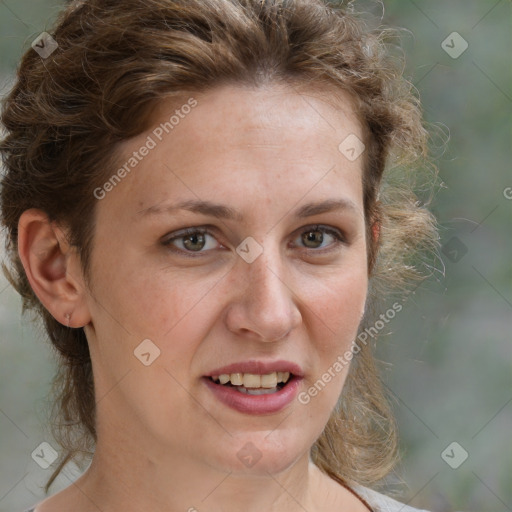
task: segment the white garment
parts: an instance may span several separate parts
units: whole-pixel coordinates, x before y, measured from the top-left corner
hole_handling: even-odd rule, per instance
[[[411,507],[385,495],[376,491],[366,487],[353,485],[352,488],[357,494],[367,501],[370,506],[374,509],[374,512],[428,512],[428,511]]]
[[[399,502],[385,495],[371,489],[361,486],[354,486],[351,487],[357,494],[367,501],[369,505],[373,508],[374,512],[429,512],[429,511],[417,509]],[[26,511],[27,512],[33,512],[34,508]]]

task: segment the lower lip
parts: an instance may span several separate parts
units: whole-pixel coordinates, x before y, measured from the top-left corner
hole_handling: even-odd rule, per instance
[[[240,412],[250,414],[266,414],[278,412],[294,400],[297,394],[302,377],[293,376],[282,389],[274,393],[259,395],[249,395],[238,391],[233,387],[217,384],[207,377],[203,377],[205,383],[217,398],[226,405]]]

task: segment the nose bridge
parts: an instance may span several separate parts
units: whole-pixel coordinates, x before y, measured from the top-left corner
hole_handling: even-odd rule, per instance
[[[237,283],[242,291],[242,296],[237,304],[236,327],[255,332],[263,339],[269,341],[280,339],[296,326],[300,316],[293,299],[292,286],[286,282],[289,274],[282,259],[283,257],[278,247],[274,247],[267,241],[261,254],[251,263],[240,261],[238,270]]]
[[[249,285],[253,290],[253,296],[263,301],[274,298],[278,300],[282,300],[289,290],[283,282],[283,267],[281,257],[277,251],[271,251],[267,249],[254,261],[247,266],[244,273]]]

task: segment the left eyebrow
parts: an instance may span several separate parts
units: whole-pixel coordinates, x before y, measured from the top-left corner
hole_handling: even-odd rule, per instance
[[[191,200],[173,204],[155,205],[136,212],[140,219],[149,216],[174,213],[180,210],[184,210],[213,217],[220,219],[232,220],[240,222],[244,222],[244,217],[241,212],[228,206],[208,201],[196,200]],[[316,215],[333,211],[346,211],[354,213],[359,213],[359,209],[353,201],[347,198],[340,198],[338,199],[330,199],[319,202],[311,203],[302,206],[294,211],[293,215],[298,218],[305,218]]]

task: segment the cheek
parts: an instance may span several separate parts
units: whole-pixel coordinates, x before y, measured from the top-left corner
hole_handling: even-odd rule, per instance
[[[334,286],[324,287],[321,293],[310,296],[310,304],[314,312],[311,317],[313,335],[310,341],[314,373],[305,381],[304,391],[298,398],[300,403],[309,408],[309,414],[319,427],[319,434],[328,420],[341,394],[352,360],[352,343],[356,337],[365,303],[367,289],[365,273],[331,281]]]
[[[140,309],[140,324],[136,329],[150,329],[156,337],[160,338],[163,344],[172,340],[173,346],[177,348],[182,341],[186,343],[187,339],[181,340],[183,335],[190,340],[197,339],[200,332],[208,327],[217,313],[218,304],[215,300],[216,295],[213,289],[216,280],[205,278],[196,278],[192,280],[184,276],[177,277],[161,274],[140,283],[143,288]]]
[[[309,288],[307,295],[308,304],[315,318],[315,322],[321,330],[326,347],[339,346],[350,342],[354,339],[362,317],[366,300],[368,282],[365,270],[360,271],[355,270],[351,272],[343,272],[338,275],[333,275],[331,279],[323,280],[321,286],[317,284]]]
[[[308,304],[311,310],[310,322],[312,326],[312,336],[310,340],[315,371],[306,384],[306,392],[301,403],[309,400],[314,415],[326,422],[342,391],[352,359],[352,343],[356,337],[364,309],[367,293],[367,278],[366,269],[361,266],[349,268],[334,275],[329,279],[317,281],[316,286],[309,287]]]
[[[98,295],[106,310],[97,311],[101,316],[106,314],[114,329],[130,332],[135,339],[153,338],[162,344],[172,333],[181,329],[183,324],[198,321],[198,316],[208,309],[208,292],[213,284],[206,278],[189,278],[187,273],[170,272],[165,269],[157,267],[149,267],[136,259],[130,260],[127,254],[122,265],[114,263],[104,266],[102,282]],[[120,323],[126,330],[121,329]]]

